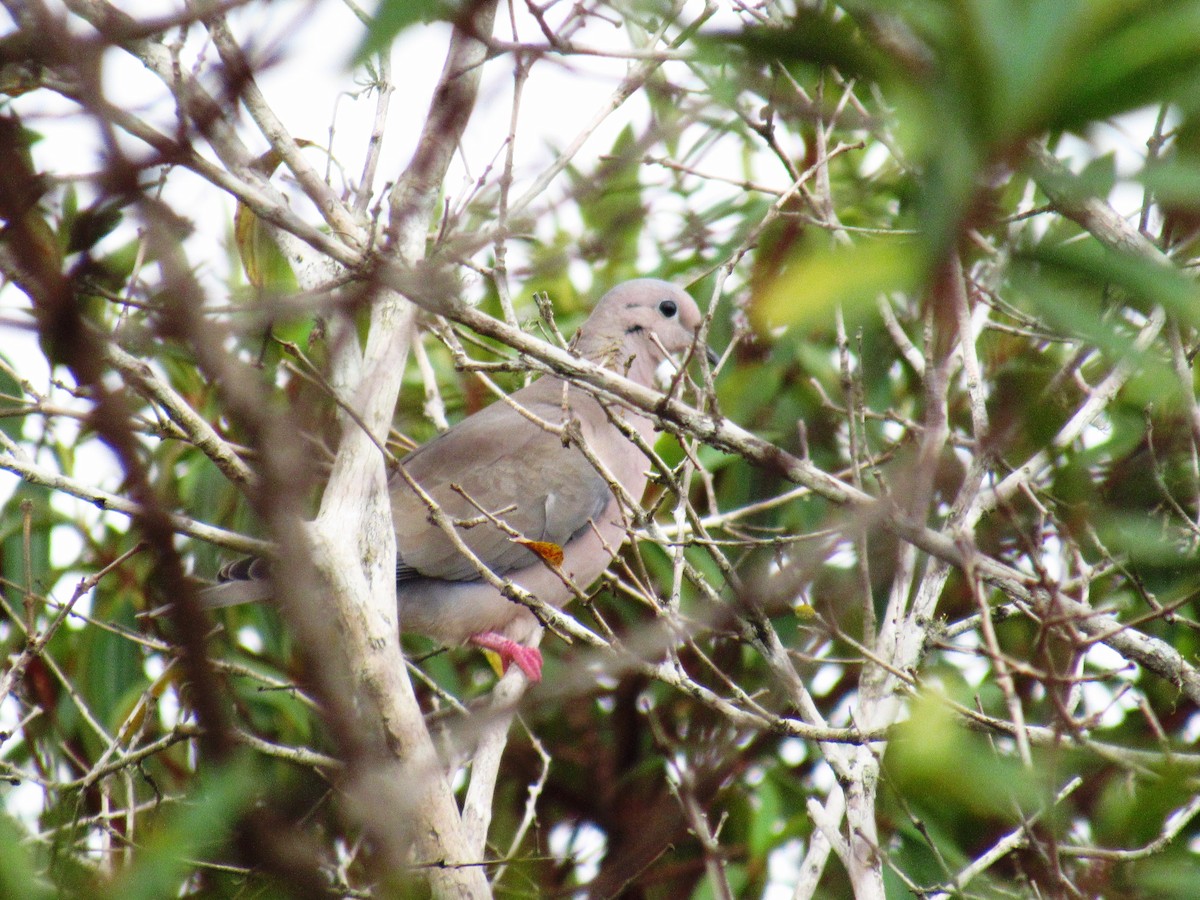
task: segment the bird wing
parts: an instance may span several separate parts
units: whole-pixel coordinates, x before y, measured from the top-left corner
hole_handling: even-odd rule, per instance
[[[612,495],[607,483],[575,445],[564,447],[561,438],[537,425],[501,401],[468,418],[406,457],[401,465],[451,519],[459,522],[482,519],[481,507],[526,540],[553,543],[562,548],[604,510]],[[478,568],[456,548],[444,531],[430,520],[430,509],[399,474],[393,476],[390,488],[398,550],[398,579],[425,577],[456,581],[479,579]],[[487,521],[456,529],[466,546],[498,576],[534,563],[538,556],[496,523]],[[526,403],[531,412],[553,423],[561,419],[561,410],[544,403]],[[522,391],[512,396],[519,401]]]

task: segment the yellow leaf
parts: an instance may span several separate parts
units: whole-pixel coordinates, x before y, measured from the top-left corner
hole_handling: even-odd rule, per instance
[[[550,564],[555,567],[559,567],[563,564],[564,555],[562,547],[554,542],[535,541],[523,539],[516,539],[516,542],[526,547]]]
[[[121,725],[118,732],[118,740],[123,745],[127,745],[141,729],[152,710],[154,702],[160,700],[169,686],[177,681],[176,667],[172,664],[167,667],[143,693]]]
[[[255,288],[261,290],[265,287],[274,290],[287,291],[295,288],[295,279],[290,265],[272,236],[270,228],[243,202],[239,200],[236,207],[234,219],[234,240],[248,281]],[[282,161],[281,155],[272,149],[253,161],[250,166],[267,178],[271,177]],[[300,138],[294,143],[303,148],[317,146],[309,141]]]
[[[500,654],[493,650],[483,648],[482,651],[485,657],[494,671],[498,678],[503,677],[505,673],[504,661]]]

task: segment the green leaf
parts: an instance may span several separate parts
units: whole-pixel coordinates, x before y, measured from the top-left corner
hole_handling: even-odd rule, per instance
[[[461,9],[462,4],[451,0],[381,0],[368,27],[365,38],[353,57],[353,63],[359,66],[371,57],[389,48],[401,32],[420,22],[429,23],[438,20],[452,20]]]
[[[924,270],[922,246],[910,239],[889,239],[863,242],[849,247],[828,247],[812,250],[801,249],[786,266],[780,275],[768,284],[751,301],[753,322],[760,331],[827,319],[837,304],[853,307],[873,302],[880,295],[895,291],[908,292],[916,288]]]
[[[1141,170],[1137,177],[1162,210],[1169,226],[1163,230],[1170,235],[1173,254],[1178,258],[1184,259],[1195,255],[1195,242],[1200,229],[1200,155],[1192,151],[1171,159],[1154,162]]]
[[[1194,109],[1194,94],[1200,75],[1200,2],[1163,2],[1155,0],[1130,3],[1112,1],[1104,4],[1096,4],[1090,17],[1103,26],[1094,33],[1083,33],[1077,46],[1080,53],[1072,59],[1073,82],[1065,93],[1059,120],[1060,125],[1077,127],[1085,122],[1109,117],[1148,103],[1176,97]]]
[[[122,210],[128,201],[123,197],[107,199],[81,211],[71,219],[65,250],[67,254],[88,250],[113,231],[122,220]]]
[[[1140,564],[1195,570],[1200,563],[1191,548],[1191,535],[1187,531],[1165,528],[1160,520],[1141,514],[1099,509],[1093,511],[1090,518],[1106,547],[1113,552]]]
[[[972,112],[982,130],[980,137],[998,144],[1039,129],[1063,89],[1057,77],[1070,57],[1071,42],[1080,29],[1080,0],[1037,0],[1021,4],[1020,12],[1015,14],[1011,4],[987,0],[973,0],[956,5],[958,31],[953,45],[943,46],[944,56],[957,71],[958,87],[975,98]]]
[[[1136,893],[1146,897],[1153,897],[1157,900],[1191,900],[1200,895],[1200,867],[1196,866],[1195,853],[1181,846],[1176,845],[1168,848],[1165,854],[1136,862],[1123,872],[1119,882],[1136,886]],[[1127,894],[1132,897],[1135,892],[1131,891]]]
[[[777,788],[772,779],[765,778],[757,785],[753,795],[753,802],[748,834],[748,849],[752,860],[759,859],[765,864],[765,857],[779,841],[779,826],[782,822],[783,810],[782,802]]]
[[[94,713],[113,731],[120,725],[127,710],[125,701],[129,693],[144,688],[147,682],[142,669],[142,656],[137,644],[123,636],[102,628],[87,628],[80,637],[77,684]],[[96,599],[96,612],[106,620],[136,632],[136,623],[133,612],[126,598],[114,602],[106,601],[103,583]]]
[[[932,696],[925,695],[913,704],[910,718],[897,728],[897,738],[888,746],[886,767],[905,796],[944,806],[948,814],[956,809],[973,817],[1009,819],[1014,813],[1014,802],[1020,809],[1033,810],[1043,797],[1037,773],[1026,770],[1014,756],[1000,754],[983,736],[967,731],[954,717],[947,706]]]
[[[261,782],[255,766],[247,760],[201,772],[197,783],[186,799],[172,806],[164,821],[152,831],[131,868],[111,895],[126,900],[150,900],[179,895],[184,881],[194,868],[194,859],[203,857],[205,853],[228,836],[237,816],[255,800],[257,787]]]
[[[38,844],[25,841],[25,836],[7,816],[0,816],[0,896],[25,900],[38,900],[55,896],[49,885],[39,877],[38,867],[31,851]]]
[[[21,505],[27,500],[30,505],[29,569],[33,576],[32,591],[43,594],[53,587],[50,554],[52,529],[63,520],[50,504],[51,490],[31,483],[21,483],[5,505],[0,508],[0,574],[8,584],[26,587],[26,552],[24,532],[25,512]]]
[[[272,226],[262,221],[252,209],[239,201],[235,214],[234,223],[234,240],[248,281],[258,291],[277,293],[290,293],[297,289],[298,283],[289,261],[274,238]]]
[[[772,26],[747,28],[736,33],[720,32],[701,35],[697,41],[701,50],[713,55],[728,53],[727,47],[739,46],[751,60],[764,63],[779,61],[788,64],[802,63],[836,68],[841,74],[858,79],[877,80],[891,68],[887,56],[865,39],[853,19],[803,8],[796,11],[787,27]]]
[[[641,192],[640,174],[641,153],[631,127],[626,127],[618,136],[611,150],[594,172],[589,175],[574,173],[574,182],[580,193],[580,212],[590,237],[581,248],[585,258],[593,258],[599,268],[598,277],[602,283],[612,284],[636,272],[639,241],[646,218]]]
[[[24,397],[24,391],[20,383],[10,372],[14,372],[18,370],[7,357],[0,353],[0,409],[7,408],[20,403]],[[23,431],[25,416],[1,416],[0,421],[0,431],[7,437],[15,442],[20,441]]]
[[[1093,239],[1066,244],[1040,245],[1028,254],[1026,258],[1039,262],[1047,273],[1058,273],[1079,278],[1099,288],[1114,286],[1126,291],[1130,298],[1149,306],[1159,304],[1193,324],[1200,323],[1200,290],[1194,281],[1172,266],[1129,253],[1122,253],[1104,246]]]

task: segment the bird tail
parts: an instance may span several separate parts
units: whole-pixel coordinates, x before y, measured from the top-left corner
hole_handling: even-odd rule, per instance
[[[271,598],[273,591],[271,582],[264,579],[227,580],[202,589],[199,593],[199,598],[205,607],[212,609],[264,601]]]
[[[248,557],[225,564],[217,574],[218,583],[201,587],[197,595],[203,606],[209,609],[213,609],[265,601],[273,596],[273,588],[266,562],[258,557]],[[139,615],[148,618],[156,618],[168,612],[172,604],[168,603]]]
[[[204,605],[209,608],[218,608],[262,601],[270,598],[272,594],[272,585],[267,561],[259,557],[247,557],[224,564],[217,574],[218,583],[200,591],[199,596]]]

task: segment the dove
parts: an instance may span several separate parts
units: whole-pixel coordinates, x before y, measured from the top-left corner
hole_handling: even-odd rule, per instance
[[[585,389],[546,373],[533,382],[468,417],[403,458],[388,484],[397,546],[397,598],[401,631],[424,635],[446,645],[473,645],[496,652],[505,668],[515,663],[531,682],[540,681],[543,662],[539,649],[530,645],[542,626],[526,606],[508,599],[481,575],[478,563],[462,552],[441,527],[431,521],[429,501],[412,488],[411,479],[455,524],[456,534],[482,565],[555,608],[561,608],[605,571],[628,536],[622,506],[608,479],[618,481],[630,497],[640,501],[648,480],[648,459],[621,427],[653,444],[653,421],[638,411],[599,401]],[[681,288],[658,279],[635,279],[608,290],[573,337],[570,348],[579,356],[652,388],[660,365],[695,346],[702,316],[694,300]],[[202,591],[202,600],[214,607],[268,597],[263,580],[267,567],[259,560],[242,560],[221,570],[221,583]]]

